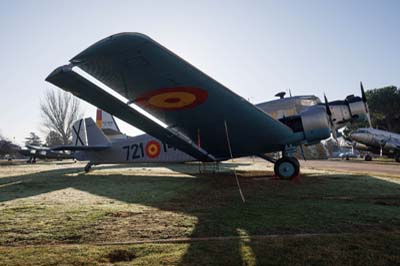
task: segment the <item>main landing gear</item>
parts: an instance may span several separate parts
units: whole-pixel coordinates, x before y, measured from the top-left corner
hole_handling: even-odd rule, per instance
[[[281,158],[275,162],[274,169],[275,175],[282,179],[293,179],[293,178],[298,176],[300,171],[300,165],[298,160],[294,157],[283,157]]]
[[[277,160],[276,160],[271,157],[264,154],[259,154],[259,158],[260,157],[274,164],[274,171],[275,175],[281,179],[288,180],[292,179],[298,176],[300,172],[300,165],[298,160],[292,155],[296,152],[296,147],[291,146],[287,146],[282,153],[283,153],[283,157]]]

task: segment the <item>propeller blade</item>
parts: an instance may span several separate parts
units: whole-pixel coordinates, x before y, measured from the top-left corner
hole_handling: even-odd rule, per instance
[[[362,81],[361,83],[360,81],[361,93],[363,102],[366,103],[367,101],[366,94],[365,96],[365,91],[363,85]]]
[[[360,82],[360,86],[361,90],[362,100],[364,103],[365,108],[368,122],[370,128],[372,128],[372,124],[370,114],[368,105],[366,96],[363,84],[364,83]]]
[[[325,94],[324,93],[324,98],[325,102],[326,112],[328,116],[330,124],[331,132],[333,137],[336,141],[338,144],[338,141],[336,129],[334,125],[334,123],[332,119],[332,113],[330,109],[328,100]]]
[[[332,114],[330,109],[328,101],[326,96],[324,93],[324,97],[326,110],[327,113],[331,120],[331,118]]]

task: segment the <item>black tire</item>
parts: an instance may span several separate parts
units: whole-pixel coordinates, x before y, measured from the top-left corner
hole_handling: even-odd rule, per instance
[[[366,154],[364,158],[365,160],[366,161],[372,161],[372,156],[368,154],[367,155]]]
[[[300,170],[300,166],[299,162],[296,158],[292,157],[285,157],[281,158],[275,163],[274,168],[275,175],[279,177],[281,179],[289,180],[299,175]]]
[[[395,161],[399,163],[400,163],[400,154],[398,153],[396,153],[394,157]]]

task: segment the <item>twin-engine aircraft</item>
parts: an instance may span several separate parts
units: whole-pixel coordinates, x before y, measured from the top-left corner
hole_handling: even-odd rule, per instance
[[[394,158],[396,162],[400,162],[400,134],[398,134],[382,130],[371,128],[360,128],[355,131],[351,133],[351,138],[353,142],[353,148],[360,150],[368,151],[375,154],[383,155],[387,155]],[[372,156],[366,154],[365,159],[366,161],[372,160]]]
[[[314,144],[329,137],[343,124],[368,117],[367,103],[358,97],[353,97],[331,107],[326,100],[324,106],[317,97],[287,98],[290,108],[281,107],[272,108],[273,102],[254,105],[225,87],[193,66],[145,35],[137,33],[121,33],[106,38],[94,44],[70,60],[70,64],[58,68],[49,75],[46,80],[149,134],[130,140],[109,140],[97,127],[93,120],[89,119],[82,120],[74,125],[76,136],[74,150],[90,152],[98,158],[93,163],[111,163],[123,159],[127,161],[181,161],[196,160],[206,162],[217,162],[239,157],[256,155],[274,162],[274,173],[281,178],[289,179],[298,175],[300,167],[298,160],[294,156],[297,146]],[[78,67],[128,100],[123,102],[72,70]],[[130,106],[135,104],[167,125],[163,126]],[[275,161],[264,154],[281,151],[282,157]],[[81,133],[82,129],[86,130],[86,140]]]

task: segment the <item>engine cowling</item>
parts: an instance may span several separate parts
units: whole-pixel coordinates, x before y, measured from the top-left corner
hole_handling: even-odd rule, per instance
[[[330,127],[329,121],[327,116],[325,108],[321,106],[314,106],[316,107],[306,109],[306,110],[300,113],[302,121],[305,138],[308,142],[313,142],[322,140],[330,137],[331,132]]]
[[[322,140],[330,137],[330,132],[331,132],[328,118],[326,112],[325,108],[322,106],[313,106],[303,111],[298,115],[285,117],[279,120],[288,126],[296,133],[303,133],[304,140],[309,144],[316,143]]]
[[[353,121],[361,121],[359,122],[367,121],[367,113],[366,108],[364,103],[360,97],[352,96],[354,97],[349,97],[345,100],[349,103],[348,104]]]

